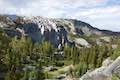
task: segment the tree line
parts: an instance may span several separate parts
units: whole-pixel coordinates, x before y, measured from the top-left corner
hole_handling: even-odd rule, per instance
[[[106,57],[110,57],[113,59],[114,59],[119,56],[120,56],[120,43],[119,38],[117,41],[118,47],[115,49],[112,48],[111,44],[97,45],[95,45],[89,48],[81,48],[73,47],[66,45],[65,45],[63,49],[59,50],[52,45],[49,41],[44,41],[41,43],[33,43],[31,39],[23,36],[20,39],[16,37],[12,38],[8,37],[2,29],[0,29],[0,73],[6,73],[5,76],[5,80],[30,80],[28,79],[42,80],[46,78],[43,68],[45,66],[55,65],[56,63],[59,64],[58,62],[72,62],[69,64],[72,64],[76,66],[75,70],[73,70],[73,74],[76,76],[81,76],[88,70],[96,68],[101,66],[104,59],[108,58]],[[63,61],[59,60],[55,60],[57,59],[54,57],[54,52],[60,52],[60,51],[64,53],[64,57]]]

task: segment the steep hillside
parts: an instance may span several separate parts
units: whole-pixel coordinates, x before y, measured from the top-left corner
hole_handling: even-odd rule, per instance
[[[89,41],[87,43],[87,40],[82,36],[88,36],[86,37],[95,36],[99,37],[106,36],[119,36],[120,34],[119,32],[115,32],[104,30],[100,30],[91,26],[90,24],[81,21],[70,19],[50,19],[37,16],[38,17],[30,17],[10,15],[1,15],[0,18],[0,27],[2,27],[8,35],[12,37],[15,36],[21,37],[22,36],[27,36],[31,37],[31,39],[35,42],[42,42],[43,40],[47,40],[51,42],[55,47],[60,47],[64,46],[64,44],[74,45],[79,44],[77,45],[88,47],[90,46]]]

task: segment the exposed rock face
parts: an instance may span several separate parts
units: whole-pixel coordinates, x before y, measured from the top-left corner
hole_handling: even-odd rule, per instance
[[[111,80],[112,74],[113,72],[117,72],[118,69],[119,71],[120,61],[120,57],[119,57],[114,61],[113,62],[109,59],[105,60],[103,63],[104,65],[103,66],[99,68],[94,70],[95,71],[88,72],[79,79],[82,80]],[[105,66],[105,64],[106,64],[106,65]]]
[[[103,67],[107,67],[108,66],[112,63],[113,63],[113,60],[110,59],[110,57],[106,59],[105,59],[102,64]]]
[[[85,39],[81,38],[75,38],[74,41],[76,44],[76,45],[80,45],[86,47],[90,47],[91,46]]]
[[[106,42],[110,42],[111,38],[107,36],[103,36],[105,37],[101,37],[100,39],[105,41]]]
[[[88,47],[89,45],[89,43],[84,39],[80,39],[75,38],[73,41],[70,37],[69,39],[70,34],[73,34],[79,36],[88,36],[95,35],[99,36],[104,35],[114,35],[114,33],[109,31],[107,32],[103,31],[93,27],[90,25],[84,22],[76,20],[68,19],[52,19],[44,18],[37,16],[39,17],[23,17],[17,16],[11,15],[13,16],[7,15],[5,16],[1,15],[0,18],[0,27],[3,28],[8,35],[13,37],[14,36],[19,36],[19,37],[23,36],[27,36],[31,37],[31,39],[35,42],[41,42],[42,40],[46,40],[51,42],[55,47],[61,47],[65,45],[63,44],[67,44],[66,43],[70,45],[78,44],[83,46]],[[116,33],[115,35],[118,34],[120,33]]]

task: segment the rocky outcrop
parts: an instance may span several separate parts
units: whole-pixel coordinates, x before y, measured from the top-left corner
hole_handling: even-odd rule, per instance
[[[88,72],[79,79],[82,80],[111,80],[112,74],[113,72],[117,72],[119,68],[120,64],[120,57],[118,57],[115,61],[111,61],[110,59],[105,60],[103,63],[104,65],[101,67],[94,70],[95,71]]]
[[[81,38],[75,38],[73,41],[76,43],[74,44],[81,46],[89,48],[91,46],[85,39]]]

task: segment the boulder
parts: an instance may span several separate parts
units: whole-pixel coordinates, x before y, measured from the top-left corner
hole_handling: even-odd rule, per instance
[[[108,60],[104,61],[103,65],[104,63],[104,66],[101,67],[94,70],[90,72],[88,72],[79,79],[80,80],[111,80],[112,75],[114,70],[118,69],[116,68],[120,69],[118,68],[120,65],[120,58],[119,56],[116,60],[111,63],[112,62]],[[107,64],[105,66],[104,62],[105,63]],[[110,63],[112,64],[109,64]]]

